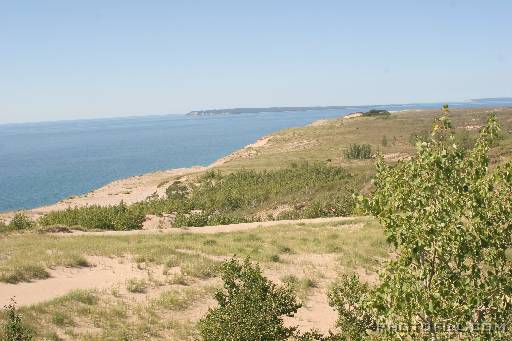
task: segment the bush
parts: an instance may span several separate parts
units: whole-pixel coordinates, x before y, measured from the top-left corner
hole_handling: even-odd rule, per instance
[[[301,163],[283,169],[259,172],[250,170],[241,170],[225,175],[215,171],[211,171],[202,176],[197,180],[197,184],[191,187],[186,196],[179,200],[175,197],[171,198],[147,201],[143,205],[148,213],[176,212],[175,227],[188,226],[200,226],[250,222],[258,219],[256,214],[267,208],[281,203],[292,204],[306,203],[292,215],[315,218],[323,216],[346,215],[353,213],[354,203],[351,193],[355,188],[355,181],[354,177],[341,168],[320,164],[313,164]],[[176,187],[170,192],[175,193]]]
[[[285,287],[278,287],[263,276],[259,267],[251,265],[247,259],[243,264],[233,258],[222,265],[222,278],[224,282],[224,290],[218,291],[215,295],[219,307],[210,308],[207,314],[199,323],[199,331],[205,341],[235,341],[286,340],[293,335],[295,328],[284,326],[282,316],[293,316],[300,306],[290,289]]]
[[[10,222],[7,227],[11,230],[22,230],[30,228],[34,225],[33,221],[25,214],[21,212],[17,212]]]
[[[455,138],[449,120],[443,117],[435,121],[431,140],[417,143],[418,153],[411,160],[401,161],[393,167],[380,161],[377,166],[377,175],[374,181],[375,191],[370,198],[360,198],[362,208],[379,219],[394,250],[395,257],[389,262],[381,274],[379,284],[374,287],[369,287],[359,282],[356,277],[348,278],[331,293],[331,299],[340,313],[339,326],[361,338],[369,338],[376,326],[383,326],[382,333],[377,334],[380,339],[417,339],[450,340],[454,339],[507,340],[512,338],[508,327],[512,317],[512,302],[509,298],[512,291],[512,264],[508,255],[512,242],[512,162],[499,166],[490,174],[488,152],[500,129],[492,114],[472,149],[466,151],[453,143]],[[396,326],[412,326],[398,330]]]
[[[366,180],[366,175],[353,176],[342,168],[321,164],[297,163],[287,168],[267,171],[240,170],[225,175],[217,171],[210,171],[194,180],[192,184],[185,185],[179,181],[172,183],[167,189],[167,196],[163,199],[154,194],[143,201],[127,206],[123,204],[108,207],[94,206],[75,208],[50,213],[40,219],[39,224],[43,226],[79,226],[86,229],[104,229],[123,230],[140,229],[147,214],[174,214],[173,227],[218,225],[248,222],[259,220],[262,212],[276,206],[285,205],[301,205],[300,209],[295,210],[291,215],[299,217],[315,218],[325,216],[343,216],[352,214],[355,204],[351,194]]]
[[[234,215],[230,215],[226,213],[206,211],[206,212],[179,213],[174,221],[173,226],[176,227],[196,227],[218,225],[234,224],[239,223],[250,222],[252,219]]]
[[[381,116],[389,116],[391,115],[389,111],[385,110],[377,109],[372,109],[364,113],[363,114],[364,117]]]
[[[9,341],[28,341],[33,339],[33,331],[27,326],[23,323],[21,315],[17,312],[15,301],[11,299],[11,303],[4,307],[4,312],[7,320],[3,327],[3,331],[2,340]]]
[[[141,229],[145,219],[145,212],[136,206],[128,206],[122,202],[118,205],[105,207],[96,205],[81,207],[71,208],[61,211],[57,211],[51,212],[39,219],[39,225],[46,226],[62,225],[71,227],[78,226],[87,229],[127,230]]]
[[[345,157],[348,159],[371,159],[373,156],[372,151],[372,147],[368,144],[350,144],[349,148],[345,151]]]
[[[166,192],[167,198],[172,199],[179,200],[185,198],[188,193],[188,187],[184,184],[181,181],[177,180],[166,189]]]

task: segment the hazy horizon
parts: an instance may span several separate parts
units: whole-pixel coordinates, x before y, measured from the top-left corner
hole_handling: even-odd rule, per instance
[[[59,119],[40,120],[26,121],[0,122],[0,125],[21,124],[54,123],[70,121],[95,120],[122,119],[126,119],[135,118],[133,119],[143,118],[160,117],[170,115],[185,115],[193,111],[212,110],[221,109],[266,108],[271,108],[269,107],[244,107],[236,108],[221,107],[217,108],[205,108],[188,110],[187,112],[177,113],[146,113],[130,115],[123,114],[103,115],[96,117],[78,117]],[[380,103],[360,104],[352,105],[354,104],[306,105],[301,108],[313,107],[317,106],[322,107],[338,106],[343,107],[367,107],[397,105],[419,104],[452,103],[468,103],[468,106],[475,101],[479,99],[475,98],[476,99],[466,99],[454,101],[413,102],[395,103]],[[492,99],[507,99],[507,107],[512,100],[512,97],[506,96],[498,96],[494,97],[480,98],[485,100]],[[275,107],[298,107],[291,105],[285,105],[283,106],[272,106]]]
[[[235,1],[200,2],[154,1],[143,3],[134,1],[108,2],[92,1],[81,3],[60,0],[44,2],[32,1],[0,3],[0,123],[52,121],[185,113],[194,110],[246,107],[357,105],[462,101],[472,98],[512,96],[512,46],[507,43],[512,24],[508,17],[512,10],[512,3],[505,1],[431,1],[427,3],[403,1],[322,1],[313,3],[298,1],[243,3]]]

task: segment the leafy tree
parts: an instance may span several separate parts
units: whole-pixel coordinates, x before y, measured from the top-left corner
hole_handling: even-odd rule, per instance
[[[363,209],[377,217],[384,227],[388,240],[395,249],[394,256],[380,276],[379,284],[373,287],[363,285],[355,278],[345,278],[331,294],[331,301],[340,313],[339,325],[357,338],[372,336],[383,339],[401,339],[448,340],[454,339],[489,340],[510,339],[512,335],[502,328],[512,322],[512,268],[507,253],[512,245],[512,162],[499,166],[490,174],[488,151],[499,130],[495,115],[490,115],[487,125],[481,132],[473,148],[469,150],[459,148],[454,142],[453,132],[449,119],[442,117],[435,121],[430,141],[417,142],[417,155],[408,161],[400,161],[396,166],[389,166],[379,161],[374,183],[375,190],[371,198],[360,198]],[[372,332],[382,327],[381,333]]]
[[[334,307],[338,312],[338,318],[337,325],[341,331],[343,336],[356,340],[362,339],[368,330],[374,330],[376,321],[372,315],[367,303],[365,300],[370,291],[370,286],[366,283],[362,283],[355,274],[349,275],[341,275],[340,279],[334,286],[329,294],[329,304]]]
[[[282,316],[293,316],[300,306],[290,289],[286,287],[278,287],[263,276],[259,267],[253,265],[247,260],[242,264],[234,258],[222,265],[222,278],[224,282],[224,290],[218,291],[215,295],[219,307],[211,308],[207,314],[199,323],[199,329],[204,341],[272,341],[285,340],[294,334],[295,328],[284,326]]]

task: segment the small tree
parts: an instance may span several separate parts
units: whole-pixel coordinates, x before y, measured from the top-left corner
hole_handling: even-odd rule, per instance
[[[25,325],[22,320],[21,315],[17,311],[16,306],[16,302],[11,298],[11,303],[4,307],[4,312],[7,320],[3,328],[3,335],[0,334],[2,340],[9,341],[28,341],[33,339],[33,335],[32,330]]]
[[[301,306],[289,288],[278,287],[263,276],[260,269],[257,265],[253,266],[247,259],[243,264],[235,259],[223,263],[222,272],[222,278],[224,282],[224,290],[218,291],[215,295],[219,307],[211,308],[207,314],[199,323],[199,329],[204,341],[259,341],[266,340],[270,341],[287,340],[294,332],[296,328],[284,326],[282,316],[292,316]]]
[[[353,278],[345,278],[340,289],[331,292],[331,300],[340,313],[340,325],[354,335],[369,335],[370,331],[383,326],[383,333],[378,333],[376,337],[388,340],[409,338],[430,340],[473,339],[509,339],[512,335],[502,328],[512,321],[512,266],[506,252],[512,247],[512,162],[499,166],[490,174],[488,170],[488,150],[499,129],[495,116],[491,115],[472,150],[461,149],[455,143],[450,121],[445,116],[435,121],[430,141],[417,143],[417,155],[408,161],[401,161],[394,167],[378,162],[375,189],[372,198],[360,198],[363,209],[377,217],[384,227],[388,240],[395,249],[395,255],[381,274],[377,287],[366,287]]]

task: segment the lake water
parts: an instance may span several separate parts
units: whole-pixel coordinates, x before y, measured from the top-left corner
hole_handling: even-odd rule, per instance
[[[0,125],[0,211],[31,208],[52,203],[72,195],[83,194],[117,179],[159,170],[209,164],[223,156],[252,142],[262,136],[284,128],[306,125],[316,120],[342,116],[355,111],[366,110],[370,107],[348,107],[341,110],[323,110],[193,117],[182,115],[175,115],[37,123]],[[377,107],[390,110],[399,110],[413,108],[439,108],[441,103],[382,106]],[[493,102],[475,102],[453,103],[450,106],[493,106]],[[501,101],[499,105],[512,105]]]

